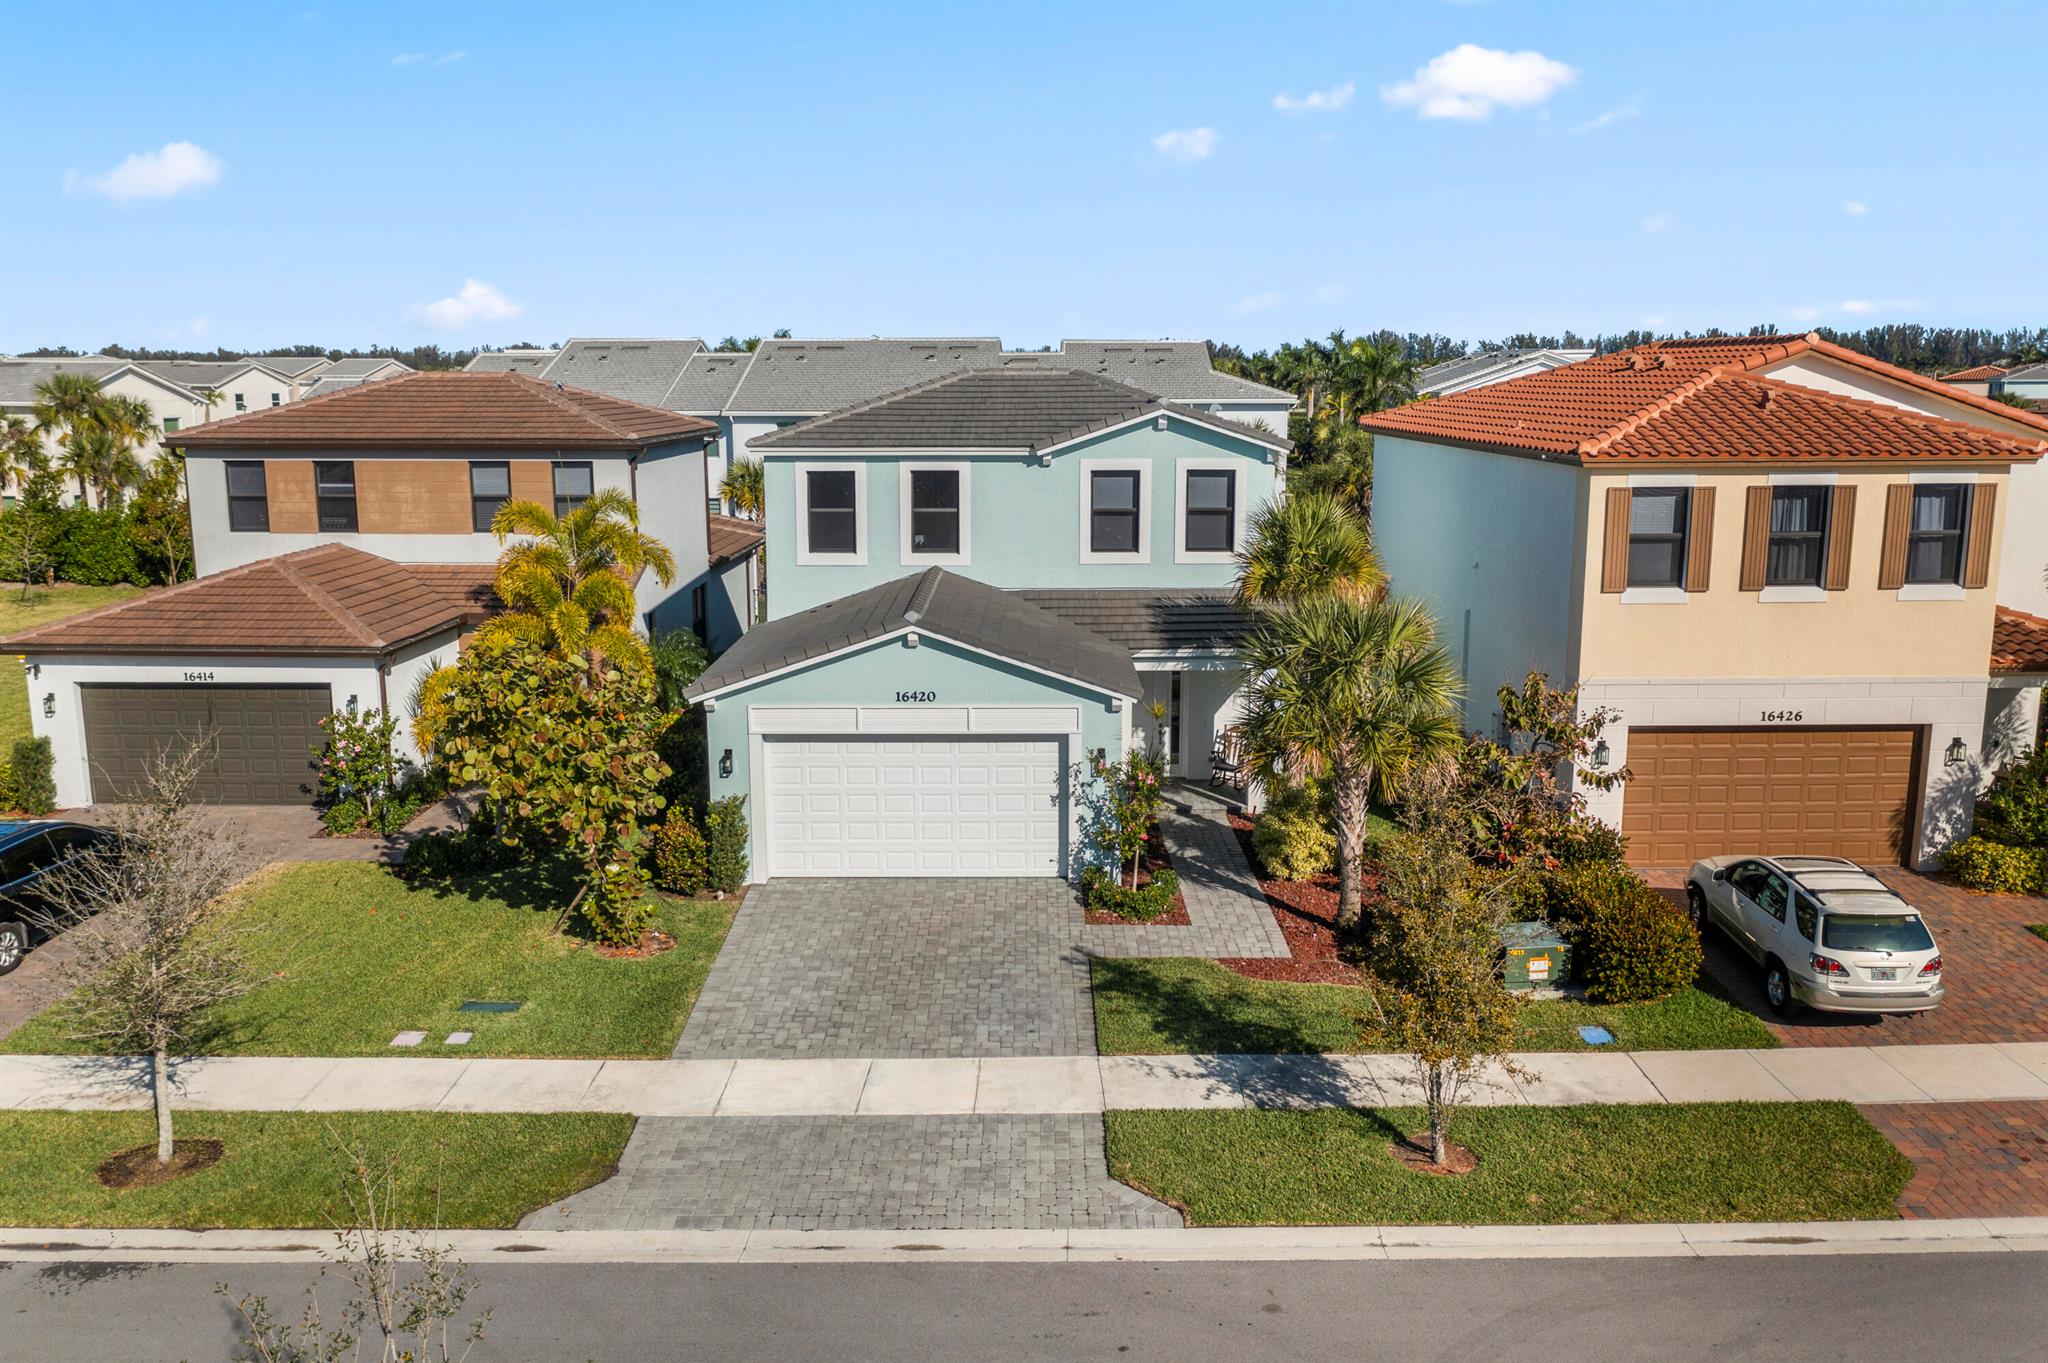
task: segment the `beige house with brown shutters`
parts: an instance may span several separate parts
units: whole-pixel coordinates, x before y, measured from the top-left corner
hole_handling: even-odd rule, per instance
[[[1375,538],[1396,590],[1430,600],[1468,680],[1467,725],[1479,730],[1498,723],[1494,692],[1534,668],[1581,685],[1584,703],[1614,709],[1605,756],[1634,777],[1614,792],[1586,791],[1589,809],[1623,829],[1637,864],[1678,866],[1714,852],[1829,852],[1871,863],[1922,863],[1962,832],[1989,760],[1990,666],[2014,477],[2037,474],[2048,433],[1966,410],[1938,416],[1915,408],[1927,381],[1797,336],[1663,343],[1367,418],[1376,439]],[[1854,373],[1857,395],[1814,381],[1827,365]]]

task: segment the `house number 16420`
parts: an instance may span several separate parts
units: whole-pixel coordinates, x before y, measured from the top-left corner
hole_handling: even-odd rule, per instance
[[[895,693],[895,702],[901,704],[912,703],[933,703],[936,699],[936,692],[929,690],[900,690]]]

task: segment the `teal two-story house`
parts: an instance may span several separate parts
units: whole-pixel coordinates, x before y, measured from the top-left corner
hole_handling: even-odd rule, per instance
[[[1281,490],[1288,440],[1093,374],[1028,365],[964,370],[756,438],[766,480],[769,617],[720,657],[690,690],[707,711],[711,795],[747,795],[755,880],[784,876],[1065,875],[1076,869],[1079,813],[1072,786],[1093,756],[1113,759],[1140,745],[1164,750],[1171,773],[1206,778],[1216,736],[1230,721],[1245,674],[1234,653],[1247,624],[1230,595],[1250,513]]]

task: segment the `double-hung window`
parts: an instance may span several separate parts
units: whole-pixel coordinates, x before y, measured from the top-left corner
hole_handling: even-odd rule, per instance
[[[234,409],[238,412],[247,411],[246,397],[244,393],[238,392],[233,394]]]
[[[860,551],[856,489],[857,475],[853,469],[812,469],[805,472],[806,511],[805,522],[806,548],[810,554],[857,555]]]
[[[265,464],[260,461],[226,461],[224,467],[226,482],[230,531],[238,532],[267,532],[269,528]]]
[[[354,533],[358,528],[354,464],[350,462],[315,462],[314,467],[316,488],[317,522],[320,531]]]
[[[1962,485],[1938,485],[1918,484],[1913,487],[1907,546],[1905,581],[1910,584],[1958,584],[1962,580],[1969,489]]]
[[[1234,470],[1192,469],[1185,474],[1184,547],[1188,552],[1213,552],[1230,553],[1235,551],[1236,503],[1236,474]]]
[[[1772,490],[1766,558],[1765,585],[1819,587],[1823,584],[1828,508],[1831,488],[1824,486],[1778,486]]]
[[[1629,496],[1628,588],[1685,588],[1691,492],[1688,488],[1634,488]]]
[[[469,466],[473,530],[478,533],[490,532],[496,513],[511,498],[509,462],[472,462]]]
[[[553,467],[554,512],[557,517],[563,516],[580,506],[592,496],[594,488],[593,464],[587,461],[572,462],[554,462]]]
[[[1089,499],[1089,550],[1099,554],[1138,553],[1140,549],[1140,471],[1132,470],[1094,470],[1090,472]]]
[[[914,555],[959,555],[962,551],[962,475],[958,469],[913,469],[908,471],[910,499],[909,552]]]

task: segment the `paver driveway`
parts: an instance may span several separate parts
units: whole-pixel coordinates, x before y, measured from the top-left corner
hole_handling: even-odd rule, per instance
[[[674,1051],[679,1058],[955,1057],[1095,1054],[1087,957],[1080,948],[1084,919],[1073,888],[1053,878],[784,879],[751,889]]]

